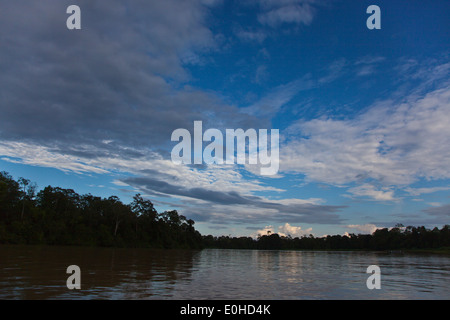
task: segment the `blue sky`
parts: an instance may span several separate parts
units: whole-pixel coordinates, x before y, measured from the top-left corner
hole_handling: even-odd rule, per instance
[[[174,209],[196,221],[196,227],[203,234],[246,236],[270,231],[293,236],[374,232],[376,228],[391,227],[398,223],[409,225],[441,226],[450,222],[450,61],[450,3],[444,0],[420,1],[258,0],[232,1],[227,0],[107,1],[44,1],[3,1],[0,6],[0,170],[31,179],[42,189],[49,184],[106,197],[116,194],[126,203],[138,192],[154,202],[159,211]],[[195,120],[203,120],[204,128],[233,129],[280,129],[280,167],[277,176],[262,176],[252,166],[232,165],[174,165],[170,157],[172,131],[178,128],[192,129]],[[68,30],[66,8],[74,3],[81,8],[81,30]],[[381,8],[381,30],[368,30],[366,8],[374,4]]]

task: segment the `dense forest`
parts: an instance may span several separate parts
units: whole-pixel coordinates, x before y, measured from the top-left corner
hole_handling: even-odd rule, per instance
[[[0,172],[0,244],[32,244],[133,247],[179,248],[202,248],[202,236],[194,227],[194,221],[186,218],[175,210],[158,213],[155,209],[151,201],[143,199],[139,194],[135,195],[131,204],[124,204],[116,197],[102,198],[90,195],[79,195],[73,190],[49,186],[36,193],[36,186],[27,179],[20,178],[16,182],[7,172]]]
[[[79,195],[73,190],[49,186],[38,192],[35,184],[21,177],[16,181],[7,172],[0,172],[0,244],[30,244],[131,247],[176,248],[194,249],[209,248],[234,249],[329,250],[392,250],[433,249],[450,247],[450,225],[446,225],[440,229],[436,227],[431,230],[424,227],[417,227],[398,225],[393,228],[378,229],[372,234],[351,234],[347,236],[336,235],[324,237],[305,236],[301,237],[284,237],[275,233],[271,234],[261,235],[256,239],[250,237],[202,236],[194,227],[194,221],[180,214],[175,210],[158,213],[151,201],[143,199],[140,194],[135,195],[131,204],[124,204],[116,197],[102,198],[90,195]]]
[[[285,237],[275,234],[260,235],[256,240],[250,237],[235,237],[223,236],[219,237],[207,236],[203,236],[203,243],[206,248],[243,249],[296,250],[406,250],[429,249],[444,249],[448,250],[450,246],[450,225],[446,225],[440,229],[436,227],[431,230],[427,229],[423,226],[417,227],[397,225],[396,227],[390,229],[386,228],[376,230],[373,234],[351,234],[347,236],[336,235],[323,237],[306,236],[293,238],[289,236]]]

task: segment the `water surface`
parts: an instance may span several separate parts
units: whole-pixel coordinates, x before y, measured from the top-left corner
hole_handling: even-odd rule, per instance
[[[262,300],[271,299],[280,300],[303,299],[450,299],[450,255],[361,252],[338,252],[231,250],[209,250],[195,251],[62,247],[12,246],[2,245],[0,249],[0,299],[251,299]],[[66,270],[69,265],[78,265],[81,270],[81,290],[69,290],[66,285],[67,277]],[[378,265],[381,269],[381,290],[369,290],[365,283],[369,276],[366,272],[368,265]]]

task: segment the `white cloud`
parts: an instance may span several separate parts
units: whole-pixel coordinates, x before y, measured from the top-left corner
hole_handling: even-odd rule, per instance
[[[375,186],[368,184],[364,184],[348,189],[348,192],[355,196],[364,197],[369,197],[375,200],[384,201],[392,201],[397,199],[394,196],[394,191],[386,188],[384,188],[380,190],[375,187]]]
[[[255,30],[239,28],[235,28],[234,32],[238,38],[242,41],[249,42],[254,42],[261,43],[266,39],[267,35],[266,33],[261,30]]]
[[[330,118],[315,119],[307,121],[299,121],[286,130],[289,135],[290,141],[280,146],[280,173],[297,172],[305,174],[308,180],[328,183],[334,185],[345,185],[351,183],[362,184],[349,191],[355,194],[371,196],[375,199],[386,200],[395,199],[391,186],[405,187],[421,178],[432,180],[450,178],[450,168],[447,163],[450,156],[450,85],[447,81],[441,87],[422,96],[414,91],[400,102],[389,100],[376,103],[366,111],[353,118],[341,120]],[[367,185],[367,181],[374,181],[381,186],[378,190],[371,186]]]
[[[55,168],[65,172],[86,173],[97,173],[101,174],[117,172],[137,174],[145,176],[145,172],[149,171],[153,174],[160,173],[170,181],[175,182],[178,186],[186,188],[203,188],[213,191],[236,192],[243,195],[251,195],[256,192],[265,191],[282,192],[282,189],[266,186],[257,180],[245,179],[238,171],[234,165],[212,165],[200,170],[186,166],[175,165],[170,159],[163,159],[159,154],[143,149],[134,151],[143,155],[138,158],[126,158],[119,154],[110,153],[92,158],[62,154],[47,147],[30,144],[23,142],[0,142],[0,155],[4,156],[1,160],[35,166]],[[123,186],[124,182],[115,180],[114,184]]]
[[[371,75],[377,72],[377,64],[386,60],[386,58],[385,57],[377,56],[365,56],[354,63],[355,66],[357,66],[357,70],[356,72],[357,76],[366,76]]]
[[[130,186],[128,184],[123,182],[119,180],[114,180],[113,179],[112,184],[119,186],[126,187]]]
[[[357,65],[364,65],[375,64],[386,60],[386,58],[381,56],[366,56],[358,60],[353,64]]]
[[[418,196],[423,194],[427,194],[441,191],[445,191],[450,190],[450,187],[438,187],[420,188],[412,188],[408,187],[408,188],[403,189],[411,195],[414,196]]]
[[[363,225],[348,225],[345,227],[358,231],[362,234],[371,234],[380,228],[373,224],[365,224]],[[345,233],[348,235],[348,232]]]
[[[269,92],[259,100],[253,104],[249,106],[241,108],[241,112],[257,116],[272,116],[281,110],[281,108],[287,104],[300,92],[306,90],[310,89],[316,84],[310,80],[308,75],[301,78],[292,81],[285,84],[280,85],[276,87]]]
[[[255,83],[260,84],[267,80],[269,76],[269,74],[265,65],[260,65],[262,66],[258,66],[255,73],[254,81]]]
[[[253,234],[253,237],[261,236],[276,233],[284,237],[291,236],[292,238],[306,236],[312,233],[312,228],[310,228],[303,230],[302,227],[298,226],[293,226],[288,223],[285,223],[285,224],[278,227],[276,232],[275,229],[272,225],[266,226],[264,228],[257,231]]]
[[[345,206],[323,205],[324,200],[319,198],[301,199],[273,199],[259,195],[262,192],[280,193],[286,190],[274,187],[240,173],[236,165],[221,165],[196,167],[176,165],[169,159],[164,159],[159,155],[144,149],[127,150],[133,154],[140,154],[140,156],[124,157],[119,149],[116,154],[110,150],[106,153],[101,150],[89,149],[85,147],[80,157],[69,154],[62,154],[60,150],[54,150],[48,147],[24,143],[6,142],[0,142],[0,155],[4,155],[3,160],[35,166],[50,167],[64,171],[82,174],[96,173],[109,175],[115,179],[111,182],[118,187],[131,187],[135,191],[152,198],[169,197],[174,206],[197,221],[208,221],[213,224],[221,225],[234,223],[238,224],[249,223],[253,224],[258,221],[317,223],[337,224],[343,222],[337,213]],[[97,156],[82,157],[84,154]],[[291,229],[295,232],[301,229]]]
[[[253,237],[255,237],[255,238],[259,236],[268,235],[275,233],[274,230],[273,226],[269,225],[270,226],[266,226],[262,229],[256,231],[254,235],[253,233]]]
[[[301,199],[295,198],[286,198],[288,199],[283,199],[277,200],[277,204],[278,203],[285,205],[295,205],[308,204],[317,205],[322,204],[326,201],[324,199],[318,198]]]
[[[376,72],[376,68],[372,65],[367,65],[362,67],[361,67],[357,73],[358,76],[366,76],[371,75]]]
[[[108,171],[100,165],[90,164],[77,157],[52,152],[46,147],[19,142],[0,142],[0,155],[4,156],[2,160],[16,163],[20,163],[33,166],[49,167],[58,169],[65,172],[86,173],[97,173],[99,174],[108,173]]]
[[[438,202],[430,202],[427,204],[433,207],[441,207],[442,205],[442,203]]]
[[[333,81],[343,75],[348,64],[347,60],[345,58],[341,58],[341,59],[336,60],[333,62],[326,68],[327,74],[319,79],[318,82],[321,84],[325,84]]]
[[[278,233],[280,236],[284,236],[299,237],[311,234],[312,232],[312,228],[310,228],[303,230],[302,227],[298,226],[292,226],[288,223],[284,223],[286,224],[278,227]]]
[[[264,11],[264,12],[258,15],[258,20],[261,24],[270,26],[271,27],[276,27],[282,24],[286,23],[300,25],[298,24],[310,25],[314,18],[316,9],[310,4],[315,1],[296,0],[292,1],[261,1],[260,4]]]

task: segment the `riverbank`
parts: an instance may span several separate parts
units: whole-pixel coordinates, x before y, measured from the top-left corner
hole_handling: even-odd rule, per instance
[[[450,247],[441,247],[443,248],[425,249],[412,249],[404,250],[403,252],[411,254],[418,253],[422,253],[439,254],[443,254],[450,255]]]

